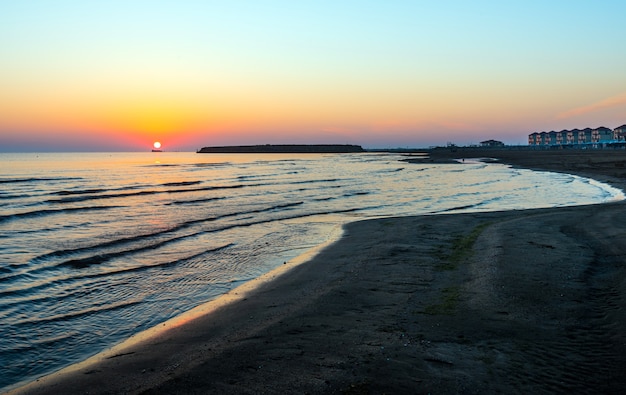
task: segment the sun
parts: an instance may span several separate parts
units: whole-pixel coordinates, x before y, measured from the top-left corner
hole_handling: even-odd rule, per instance
[[[154,149],[160,149],[162,145],[161,144],[159,141],[155,141],[153,144]]]

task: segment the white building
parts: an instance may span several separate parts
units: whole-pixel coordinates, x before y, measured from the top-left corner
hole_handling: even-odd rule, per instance
[[[592,129],[590,128],[586,128],[582,130],[575,129],[578,133],[578,138],[576,143],[578,144],[582,144],[591,143],[592,141]]]
[[[624,141],[626,138],[626,124],[621,126],[620,126],[613,130],[613,139],[619,141]]]
[[[573,144],[577,143],[578,139],[578,133],[573,130],[564,130],[560,133],[562,133],[566,135],[566,143],[569,144]]]
[[[592,130],[591,138],[591,142],[594,143],[608,142],[613,140],[614,132],[614,131],[608,128],[604,127],[600,127]]]

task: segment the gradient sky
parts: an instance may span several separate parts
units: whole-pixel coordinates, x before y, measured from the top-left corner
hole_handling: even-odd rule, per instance
[[[512,144],[526,144],[529,132],[603,126],[614,128],[626,122],[626,1],[365,1],[334,1],[48,0],[0,1],[0,151],[70,151],[147,150],[158,139],[166,150],[193,150],[209,145],[283,143],[352,143],[369,147],[424,147],[449,143],[469,144],[492,138]]]

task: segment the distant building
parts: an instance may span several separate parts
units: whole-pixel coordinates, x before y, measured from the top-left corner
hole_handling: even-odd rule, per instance
[[[576,131],[576,133],[572,130],[564,130],[560,133],[563,133],[566,137],[566,144],[575,144],[577,141],[578,137],[578,133]]]
[[[553,145],[562,144],[559,142],[561,135],[561,134],[555,131],[549,131],[548,134],[549,145]]]
[[[481,147],[503,147],[504,145],[504,143],[500,141],[494,140],[488,140],[480,142]]]
[[[602,143],[612,145],[617,142],[626,142],[626,124],[612,130],[606,127],[602,126],[594,129],[590,128],[567,130],[544,132],[534,132],[528,135],[528,145],[540,146],[581,145],[592,144],[596,145]]]
[[[586,128],[586,129],[578,131],[578,139],[577,143],[580,144],[591,143],[592,141],[592,131],[590,128]]]
[[[620,126],[613,130],[613,139],[619,141],[624,141],[626,138],[626,124],[621,126]]]
[[[591,135],[591,142],[594,143],[608,142],[613,140],[614,132],[610,129],[606,127],[598,127],[600,128],[593,129]]]
[[[556,134],[556,144],[558,145],[562,145],[565,140],[566,136],[564,136],[562,132],[550,132]]]

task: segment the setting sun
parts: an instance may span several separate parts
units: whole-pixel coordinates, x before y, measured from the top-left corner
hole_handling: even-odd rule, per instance
[[[153,145],[154,149],[160,149],[161,147],[161,143],[158,141],[154,142]]]

